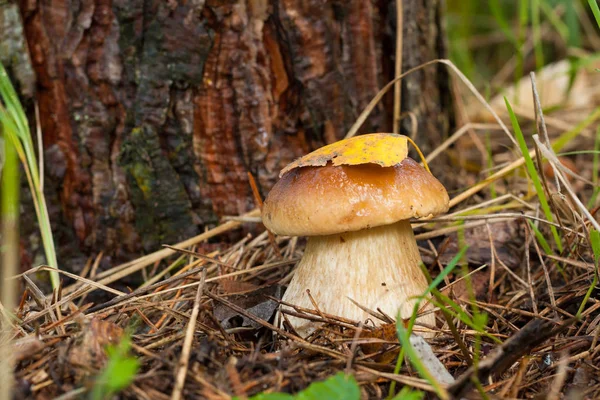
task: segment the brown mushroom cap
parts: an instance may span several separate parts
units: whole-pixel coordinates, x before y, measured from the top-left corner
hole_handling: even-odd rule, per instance
[[[405,219],[426,217],[439,214],[448,210],[449,197],[443,185],[430,173],[411,158],[406,158],[398,164],[390,167],[383,167],[373,164],[309,167],[296,168],[286,173],[273,188],[265,200],[262,214],[263,222],[267,228],[277,234],[296,236],[318,236],[358,230],[389,224]]]

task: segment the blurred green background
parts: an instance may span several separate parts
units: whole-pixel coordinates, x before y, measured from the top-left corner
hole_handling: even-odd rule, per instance
[[[447,0],[447,13],[446,17],[450,58],[480,89],[496,91],[502,85],[520,78],[529,71],[539,69],[551,62],[567,58],[575,60],[597,55],[600,50],[600,40],[599,31],[591,9],[592,4],[586,0]]]

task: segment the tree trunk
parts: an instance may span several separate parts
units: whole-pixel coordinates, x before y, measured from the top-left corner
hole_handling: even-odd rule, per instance
[[[255,208],[246,172],[253,173],[264,196],[278,178],[279,170],[289,162],[319,146],[340,139],[378,90],[394,76],[395,0],[187,0],[21,0],[20,8],[36,80],[35,98],[39,106],[46,167],[46,190],[53,211],[61,259],[74,250],[88,256],[103,250],[108,262],[156,249],[161,244],[194,235],[224,215],[238,214]],[[418,120],[421,146],[438,142],[448,128],[448,83],[444,67],[430,66],[403,81],[403,111],[412,111]],[[441,17],[441,0],[404,0],[403,70],[445,56]],[[362,128],[362,132],[391,130],[391,96],[387,97]]]

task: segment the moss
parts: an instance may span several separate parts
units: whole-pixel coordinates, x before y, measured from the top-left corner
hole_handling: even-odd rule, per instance
[[[167,241],[171,242],[183,237],[193,235],[196,231],[194,214],[204,215],[212,213],[211,202],[200,195],[198,187],[198,177],[193,168],[191,148],[191,135],[183,133],[176,119],[169,116],[169,111],[179,90],[195,87],[202,83],[204,64],[213,44],[212,34],[197,5],[189,2],[172,9],[164,2],[157,2],[149,5],[140,0],[133,0],[113,7],[120,29],[119,43],[124,64],[123,84],[132,88],[128,93],[130,106],[126,118],[126,125],[130,132],[125,135],[120,160],[127,174],[131,200],[136,210],[136,226],[143,240],[144,248],[149,249]],[[143,30],[138,22],[143,14]]]
[[[156,130],[151,126],[145,125],[133,129],[123,143],[120,161],[127,174],[128,181],[130,188],[131,201],[136,209],[136,227],[142,238],[143,246],[146,250],[153,249],[165,242],[173,242],[194,235],[197,229],[193,222],[191,204],[177,173],[172,167],[160,146]]]

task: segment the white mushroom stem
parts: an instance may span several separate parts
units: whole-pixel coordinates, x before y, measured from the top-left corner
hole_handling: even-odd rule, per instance
[[[428,286],[426,278],[420,268],[421,259],[409,220],[403,220],[396,223],[358,231],[324,236],[309,236],[304,255],[283,298],[285,302],[308,308],[314,308],[306,291],[308,289],[322,312],[359,321],[363,321],[370,317],[377,325],[383,322],[370,316],[350,301],[349,298],[372,310],[379,308],[394,319],[400,310],[402,318],[410,318],[416,301],[414,297],[423,294]],[[299,318],[288,316],[292,324],[299,334],[305,336],[311,333],[319,324]],[[431,311],[416,320],[426,326],[435,326],[435,316]]]

